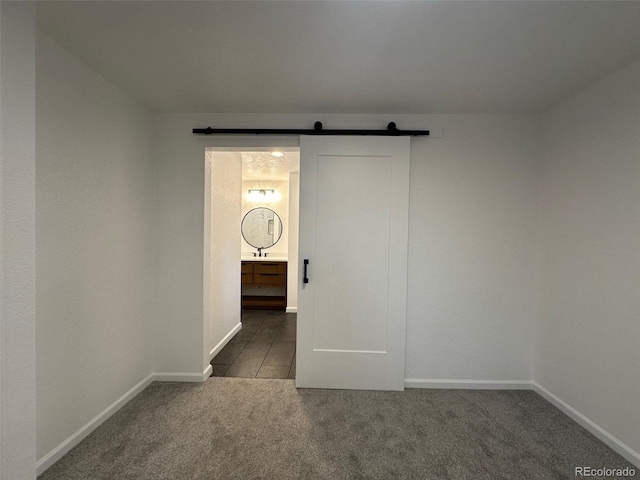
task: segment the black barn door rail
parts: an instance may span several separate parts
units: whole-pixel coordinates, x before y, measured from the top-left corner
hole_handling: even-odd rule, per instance
[[[214,135],[231,135],[235,134],[246,135],[250,134],[261,135],[360,135],[383,136],[429,136],[429,130],[399,130],[394,122],[389,123],[386,130],[370,130],[348,129],[330,129],[324,130],[321,122],[317,121],[314,125],[314,129],[262,129],[240,128],[214,128],[210,127],[204,128],[195,128],[191,131],[195,134]]]

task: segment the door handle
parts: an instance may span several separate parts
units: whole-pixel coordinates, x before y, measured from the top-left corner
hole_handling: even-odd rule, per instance
[[[308,259],[304,259],[303,264],[304,262],[304,266],[303,283],[305,284],[309,283],[307,268],[309,264],[309,260]]]

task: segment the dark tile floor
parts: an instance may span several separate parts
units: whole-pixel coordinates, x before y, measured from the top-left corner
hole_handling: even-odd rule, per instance
[[[255,310],[253,311],[244,311],[242,315],[242,328],[233,338],[214,358],[211,362],[213,369],[212,376],[291,379],[295,378],[296,366],[295,354],[296,348],[296,314],[287,314],[283,312]]]

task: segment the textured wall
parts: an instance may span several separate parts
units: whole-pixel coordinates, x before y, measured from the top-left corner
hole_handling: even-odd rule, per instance
[[[532,380],[532,327],[535,317],[535,276],[537,153],[537,119],[532,116],[489,116],[442,116],[438,121],[444,128],[443,138],[420,138],[412,140],[411,155],[407,343],[406,377],[416,379],[491,380]]]
[[[205,194],[209,205],[205,205],[205,265],[209,264],[209,269],[205,273],[204,293],[205,297],[205,340],[204,359],[208,364],[211,350],[219,344],[240,322],[241,313],[240,238],[242,174],[242,163],[239,152],[206,152],[206,177]]]
[[[299,172],[294,172],[289,174],[289,226],[288,249],[288,264],[287,281],[288,285],[287,300],[287,308],[293,311],[297,311],[298,293],[299,258],[298,251],[298,243],[299,237],[298,233],[299,225],[299,185],[300,179]]]
[[[0,2],[0,246],[0,286],[1,290],[0,333],[0,479],[5,480],[25,480],[35,478],[36,427],[35,422],[36,399],[35,378],[35,202],[35,46],[33,5],[25,2]]]
[[[539,230],[540,234],[540,303],[537,330],[535,378],[537,382],[635,450],[640,453],[640,182],[640,63],[637,62],[561,104],[543,117],[544,130],[540,182]]]
[[[36,172],[37,232],[37,402],[38,458],[42,457],[152,372],[153,240],[153,208],[152,117],[145,108],[87,67],[45,36],[39,35],[37,43],[37,168]]]

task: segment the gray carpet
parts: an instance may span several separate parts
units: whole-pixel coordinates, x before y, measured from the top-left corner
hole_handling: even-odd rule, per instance
[[[631,465],[535,393],[527,391],[414,390],[396,392],[305,390],[296,391],[293,380],[211,378],[205,384],[153,383],[39,478],[43,480],[66,479],[413,479],[574,479],[574,466],[623,467]]]

